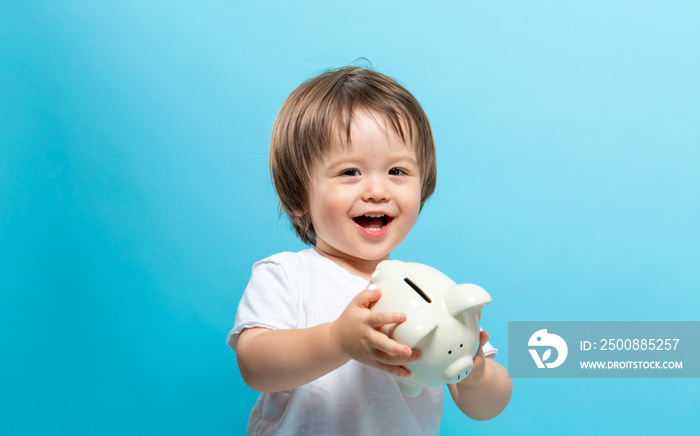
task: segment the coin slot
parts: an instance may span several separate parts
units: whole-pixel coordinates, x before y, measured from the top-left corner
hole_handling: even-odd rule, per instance
[[[419,287],[412,281],[408,278],[407,277],[403,280],[417,293],[428,303],[432,303],[432,301],[428,295]]]

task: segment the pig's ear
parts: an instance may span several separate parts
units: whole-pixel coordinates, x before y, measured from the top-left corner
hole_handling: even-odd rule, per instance
[[[445,295],[445,307],[451,315],[456,316],[468,312],[477,312],[492,301],[490,295],[482,288],[473,284],[460,284],[449,287]]]
[[[437,328],[438,324],[435,319],[428,314],[422,313],[413,313],[409,315],[408,314],[405,322],[397,326],[392,337],[397,341],[412,348],[413,348],[421,341],[433,332]]]

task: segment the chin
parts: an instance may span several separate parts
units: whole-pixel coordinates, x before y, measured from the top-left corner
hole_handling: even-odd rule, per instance
[[[376,261],[378,262],[387,259],[389,255],[393,248],[391,249],[368,250],[361,252],[357,257],[360,259],[367,261]]]

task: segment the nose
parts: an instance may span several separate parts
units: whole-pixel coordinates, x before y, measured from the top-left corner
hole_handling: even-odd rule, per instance
[[[471,371],[473,364],[473,360],[468,356],[463,356],[458,359],[450,364],[443,374],[443,381],[446,383],[450,383],[452,384],[457,383],[465,378]]]
[[[381,202],[388,201],[391,197],[390,189],[386,180],[380,176],[372,176],[366,178],[362,197],[363,200],[369,202]]]

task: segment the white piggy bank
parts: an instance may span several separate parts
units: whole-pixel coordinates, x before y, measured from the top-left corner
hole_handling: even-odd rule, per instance
[[[440,271],[425,265],[394,260],[388,260],[380,263],[370,279],[368,289],[379,288],[382,292],[381,298],[370,308],[375,311],[402,312],[406,314],[406,321],[397,326],[391,336],[397,341],[412,348],[419,349],[423,354],[422,359],[405,365],[412,373],[409,378],[397,377],[403,394],[410,397],[418,396],[423,388],[437,386],[443,383],[456,383],[465,378],[472,370],[474,356],[478,350],[480,329],[477,312],[492,301],[488,293],[480,287],[472,284],[457,284]]]

